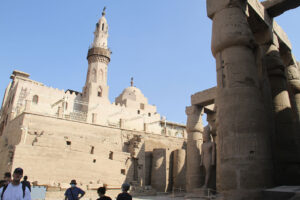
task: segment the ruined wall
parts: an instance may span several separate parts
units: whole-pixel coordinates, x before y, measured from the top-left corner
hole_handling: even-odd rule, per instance
[[[1,141],[1,158],[5,160],[0,166],[0,173],[18,167],[24,168],[25,174],[29,177],[30,181],[37,181],[38,184],[55,186],[64,188],[69,186],[70,179],[76,179],[81,187],[86,188],[95,188],[105,183],[111,186],[120,186],[125,180],[136,186],[145,186],[146,173],[152,168],[146,165],[152,165],[146,162],[145,152],[152,152],[153,148],[158,147],[162,147],[171,150],[183,148],[185,140],[173,137],[167,137],[148,133],[103,126],[74,121],[36,114],[30,113],[24,113],[11,121],[4,131]],[[8,146],[10,146],[14,153],[13,159],[10,166],[8,161],[10,158]],[[169,177],[169,165],[166,177]],[[5,139],[8,138],[7,143]]]

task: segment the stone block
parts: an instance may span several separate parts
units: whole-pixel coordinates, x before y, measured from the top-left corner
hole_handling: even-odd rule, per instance
[[[299,6],[300,6],[300,1],[294,0],[266,0],[262,2],[262,4],[265,8],[270,16],[271,17],[276,17],[280,15],[286,11],[293,9]]]
[[[213,104],[215,100],[217,94],[216,91],[216,87],[214,87],[212,88],[198,92],[192,95],[191,98],[191,104],[194,105],[207,106]]]

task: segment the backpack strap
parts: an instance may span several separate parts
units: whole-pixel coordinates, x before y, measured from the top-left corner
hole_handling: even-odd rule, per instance
[[[8,186],[9,185],[5,185],[3,188],[1,196],[1,200],[3,199],[4,193]]]

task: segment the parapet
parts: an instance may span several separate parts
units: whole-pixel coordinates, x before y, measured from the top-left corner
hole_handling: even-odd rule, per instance
[[[30,74],[20,71],[16,70],[14,70],[11,76],[11,79],[18,76],[18,77],[29,78]]]

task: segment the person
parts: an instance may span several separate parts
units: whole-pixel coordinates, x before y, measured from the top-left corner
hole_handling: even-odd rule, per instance
[[[106,196],[105,197],[106,189],[105,187],[99,187],[97,191],[98,194],[100,198],[96,199],[99,200],[112,200],[110,197]]]
[[[23,181],[21,183],[28,187],[31,193],[31,185],[29,181],[27,181],[28,177],[26,176],[24,176]]]
[[[4,175],[4,179],[6,183],[4,184],[7,185],[11,182],[11,173],[10,172],[6,172]]]
[[[65,200],[78,200],[82,198],[85,194],[85,192],[81,189],[75,186],[77,185],[76,180],[71,180],[70,185],[72,186],[66,190],[65,195]]]
[[[6,185],[6,181],[4,180],[0,180],[0,188],[5,186]]]
[[[4,175],[4,179],[0,181],[0,188],[3,187],[7,185],[11,182],[11,173],[10,172],[6,172]]]
[[[31,200],[31,196],[29,188],[20,182],[23,176],[23,169],[21,168],[16,168],[13,173],[13,179],[8,185],[1,188],[0,189],[0,194],[1,200]]]
[[[117,199],[118,200],[132,200],[132,197],[128,192],[130,188],[130,185],[127,183],[123,183],[121,189],[122,187],[122,193],[118,194]]]

